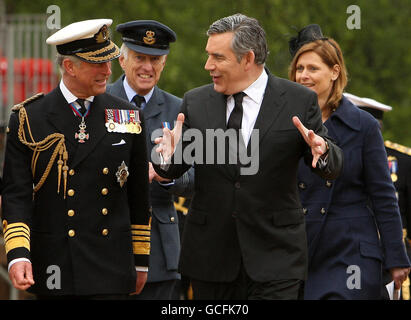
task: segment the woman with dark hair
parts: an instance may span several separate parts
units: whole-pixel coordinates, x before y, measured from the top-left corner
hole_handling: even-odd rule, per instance
[[[309,257],[308,277],[305,286],[305,299],[380,299],[382,286],[382,268],[388,269],[398,290],[410,271],[410,265],[402,239],[402,226],[395,191],[390,177],[384,145],[378,122],[368,113],[359,109],[343,96],[343,91],[347,83],[347,73],[341,49],[335,40],[324,37],[318,25],[309,25],[300,31],[298,35],[290,41],[290,52],[293,57],[289,71],[290,79],[305,86],[317,93],[318,103],[321,110],[323,123],[327,127],[329,136],[335,140],[344,152],[344,168],[339,178],[333,181],[325,180],[315,175],[304,164],[300,162],[298,177],[298,186],[305,214]]]

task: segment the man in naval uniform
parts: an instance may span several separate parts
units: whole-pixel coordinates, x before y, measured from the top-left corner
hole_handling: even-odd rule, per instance
[[[392,181],[396,189],[396,193],[398,200],[403,226],[403,236],[408,255],[411,259],[411,246],[410,242],[411,228],[411,148],[386,140],[385,144]],[[369,112],[371,114],[378,120],[382,130],[383,128],[383,114],[392,110],[392,106],[388,106],[369,98],[362,98],[349,94],[345,94],[351,101],[362,109]],[[410,280],[408,277],[407,280],[403,282],[401,295],[403,300],[410,300]]]
[[[107,87],[107,92],[117,96],[137,105],[141,108],[145,119],[147,132],[146,139],[149,154],[156,144],[152,141],[161,134],[164,126],[173,126],[183,100],[158,88],[157,84],[164,69],[169,51],[170,43],[176,41],[176,34],[171,28],[159,22],[151,20],[139,20],[124,23],[117,25],[116,30],[121,33],[123,42],[119,61],[124,73],[115,83]],[[176,180],[168,180],[160,177],[152,168],[151,162],[149,174],[150,182],[150,202],[152,210],[151,237],[151,248],[148,277],[147,283],[140,295],[133,296],[137,299],[157,299],[166,300],[178,298],[178,285],[181,277],[177,270],[180,252],[179,220],[173,202],[174,196],[188,196],[193,189],[193,168]]]
[[[3,194],[3,227],[10,279],[14,287],[21,290],[28,289],[40,298],[51,299],[81,298],[88,299],[107,299],[128,298],[129,294],[140,292],[146,282],[150,244],[150,218],[148,198],[148,166],[143,115],[135,106],[123,100],[105,93],[107,80],[111,73],[111,60],[119,57],[119,48],[109,39],[108,28],[112,24],[112,19],[94,19],[70,24],[47,39],[47,43],[57,47],[57,60],[62,73],[62,80],[56,88],[46,95],[37,95],[14,107],[10,118],[5,155]]]

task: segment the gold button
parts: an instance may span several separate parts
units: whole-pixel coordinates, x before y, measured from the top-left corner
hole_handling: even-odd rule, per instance
[[[107,236],[109,232],[108,229],[103,229],[102,231],[102,235],[105,236]]]
[[[172,216],[170,219],[171,222],[174,222],[175,220],[174,216],[173,218]]]
[[[70,169],[72,170],[69,170],[69,175],[72,176],[76,173],[75,172],[74,169]]]
[[[108,213],[108,209],[107,208],[103,208],[101,212],[102,212],[103,215],[107,215]]]
[[[68,191],[68,195],[70,196],[74,196],[75,192],[73,189],[69,189]]]
[[[303,213],[306,214],[307,214],[308,211],[307,208],[303,208]]]
[[[68,210],[68,216],[72,217],[73,215],[74,217],[75,211],[71,209],[72,210]]]
[[[103,174],[107,175],[109,173],[109,169],[107,167],[102,170]]]
[[[68,232],[69,237],[74,237],[75,235],[75,231],[72,229],[71,228]]]
[[[326,213],[326,209],[325,208],[321,208],[321,211],[320,209],[321,214],[325,214]]]
[[[102,195],[107,195],[108,193],[108,189],[107,188],[103,188],[101,191]]]

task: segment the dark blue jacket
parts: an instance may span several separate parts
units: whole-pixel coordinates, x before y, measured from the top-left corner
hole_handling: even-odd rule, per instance
[[[309,253],[309,268],[305,291],[305,299],[379,299],[381,288],[381,268],[406,267],[410,265],[402,239],[402,228],[395,190],[390,177],[384,143],[378,122],[368,113],[359,109],[343,97],[339,107],[325,123],[329,134],[343,150],[344,158],[343,172],[337,180],[327,181],[312,173],[310,169],[301,162],[299,167],[298,182],[301,200],[304,207]]]

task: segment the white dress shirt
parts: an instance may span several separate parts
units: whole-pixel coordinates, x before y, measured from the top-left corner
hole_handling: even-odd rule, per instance
[[[241,132],[246,146],[249,140],[256,121],[257,117],[259,113],[268,81],[268,76],[264,68],[261,74],[248,88],[242,91],[246,94],[243,98],[242,107],[243,105],[243,116],[242,121]],[[227,122],[234,108],[235,104],[233,96],[232,95],[227,98],[226,120]]]
[[[64,97],[69,104],[71,104],[77,100],[79,98],[69,91],[69,90],[64,83],[63,80],[61,80],[59,86],[62,93]],[[94,96],[90,96],[85,99],[85,106],[88,110],[89,105],[93,102],[94,98]],[[80,104],[79,106],[77,102],[75,105],[78,110],[80,109]]]

